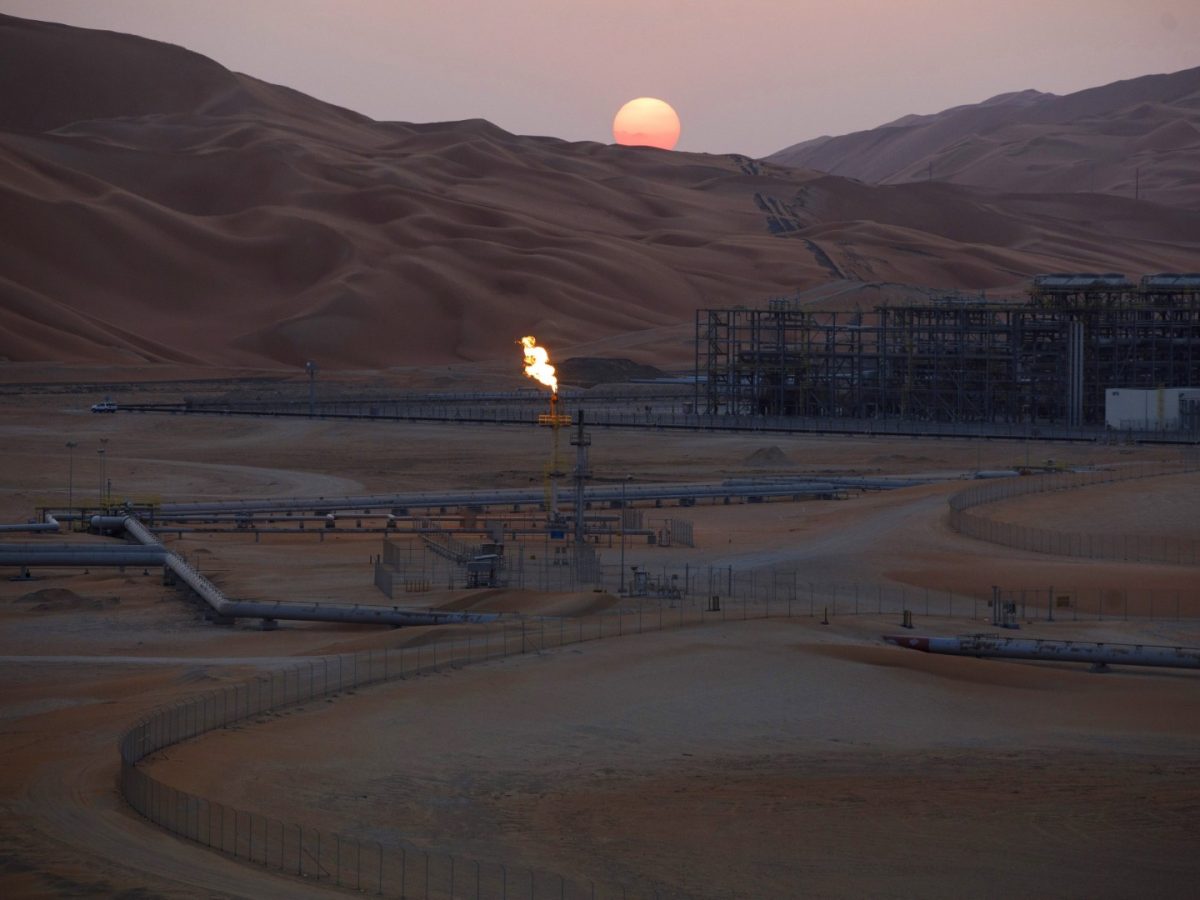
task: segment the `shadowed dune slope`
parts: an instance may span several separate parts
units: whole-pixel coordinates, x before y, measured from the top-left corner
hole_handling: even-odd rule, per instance
[[[876,302],[881,282],[968,289],[1016,290],[1035,272],[1066,269],[1178,270],[1198,256],[1200,214],[1109,197],[1013,196],[938,184],[870,188],[851,181],[744,159],[515,136],[481,120],[426,124],[382,123],[228,70],[182,48],[122,35],[0,17],[0,75],[21,96],[0,106],[0,338],[0,360],[134,363],[164,361],[242,366],[296,366],[313,357],[326,366],[380,367],[486,359],[513,353],[513,340],[529,332],[562,349],[636,333],[672,335],[640,344],[639,359],[685,363],[692,357],[676,326],[691,322],[697,307],[754,303],[837,281],[837,303]]]
[[[1200,67],[1170,74],[1145,76],[1061,96],[1030,90],[1000,95],[984,102],[952,108],[932,115],[910,115],[874,129],[836,137],[824,137],[794,145],[767,157],[773,163],[814,169],[878,184],[934,180],[1021,192],[1091,192],[1115,194],[1194,209],[1200,206]]]

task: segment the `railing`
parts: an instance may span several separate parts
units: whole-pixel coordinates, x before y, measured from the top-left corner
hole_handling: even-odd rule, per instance
[[[151,712],[120,738],[121,791],[134,809],[166,830],[222,853],[289,875],[377,895],[434,900],[486,897],[571,900],[618,898],[669,898],[680,896],[667,886],[655,884],[624,885],[581,880],[508,862],[481,861],[421,847],[403,839],[373,840],[273,818],[179,790],[156,779],[140,764],[159,750],[221,728],[264,721],[261,717],[286,707],[300,706],[356,688],[583,642],[708,623],[789,617],[827,620],[842,615],[946,616],[982,621],[990,619],[988,596],[900,585],[800,583],[795,572],[755,573],[740,579],[730,570],[695,570],[689,587],[714,591],[698,596],[627,598],[616,611],[579,618],[513,618],[499,625],[467,629],[450,638],[411,647],[374,650],[311,660],[245,682],[193,696]],[[1200,595],[1175,591],[1080,591],[1051,588],[1005,589],[998,595],[1017,606],[1018,617],[1030,619],[1118,619],[1145,616],[1175,618],[1200,616]]]
[[[588,426],[779,433],[816,433],[891,436],[968,437],[1030,441],[1112,441],[1200,445],[1200,435],[1193,431],[1115,430],[1102,426],[1072,426],[1054,423],[929,421],[899,418],[812,417],[693,412],[693,403],[670,397],[648,404],[632,401],[600,397],[572,401],[572,405],[586,410]],[[471,403],[326,401],[316,404],[314,417],[439,422],[470,424],[512,424],[535,425],[546,404],[535,399],[522,404],[508,401]],[[310,417],[306,403],[205,402],[188,404],[123,404],[122,412],[290,417]]]
[[[429,850],[401,840],[375,841],[281,820],[181,791],[157,780],[139,763],[159,750],[217,729],[253,722],[281,708],[305,704],[355,688],[576,643],[720,618],[721,614],[694,608],[677,616],[651,615],[640,609],[578,619],[524,619],[411,648],[375,650],[308,661],[272,674],[190,698],[151,713],[120,738],[122,793],[137,812],[173,833],[223,853],[286,874],[377,895],[444,900],[472,897],[539,898],[643,898],[677,896],[656,885],[629,886],[572,880],[558,874],[502,862],[487,862]]]
[[[1111,534],[1105,533],[1071,532],[996,520],[972,509],[1000,501],[1038,493],[1079,489],[1095,485],[1183,474],[1200,471],[1200,467],[1194,460],[1186,459],[1175,465],[1136,466],[1091,472],[1047,475],[989,481],[956,493],[949,499],[951,527],[964,535],[1026,551],[1082,558],[1200,565],[1200,541],[1193,538],[1150,534],[1140,532]]]

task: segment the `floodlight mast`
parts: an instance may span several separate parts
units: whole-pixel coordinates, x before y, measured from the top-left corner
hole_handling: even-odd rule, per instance
[[[576,544],[583,544],[586,540],[585,515],[585,481],[591,477],[588,465],[588,447],[591,441],[584,428],[584,409],[578,410],[576,423],[577,427],[576,434],[570,442],[577,448],[574,476],[575,482],[575,508],[574,537]]]
[[[305,364],[305,370],[309,378],[309,418],[315,417],[315,377],[320,368],[315,361],[309,360]]]
[[[74,450],[78,445],[78,441],[67,441],[65,445],[68,450],[69,460],[68,489],[68,512],[73,511],[73,454]]]

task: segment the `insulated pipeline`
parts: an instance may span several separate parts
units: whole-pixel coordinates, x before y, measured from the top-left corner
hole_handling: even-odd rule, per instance
[[[224,619],[249,618],[272,620],[319,621],[358,624],[379,624],[397,626],[486,623],[498,620],[498,614],[402,610],[397,607],[278,601],[255,601],[231,600],[215,585],[186,562],[182,557],[165,547],[153,533],[134,517],[94,516],[91,525],[98,530],[124,533],[139,543],[143,551],[156,551],[164,566],[207,603],[216,614]]]
[[[57,533],[60,528],[60,524],[53,515],[47,514],[44,522],[35,522],[8,524],[0,524],[0,533],[23,532],[29,533],[52,532]]]
[[[1200,668],[1200,648],[1056,640],[1018,639],[979,635],[960,637],[922,637],[898,635],[884,635],[883,640],[901,647],[932,653],[966,656],[1035,660],[1052,660],[1107,665],[1111,664],[1187,668]]]

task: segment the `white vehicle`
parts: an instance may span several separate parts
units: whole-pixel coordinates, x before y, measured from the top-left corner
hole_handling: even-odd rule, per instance
[[[91,406],[91,412],[96,413],[115,413],[118,409],[117,403],[108,398]]]

